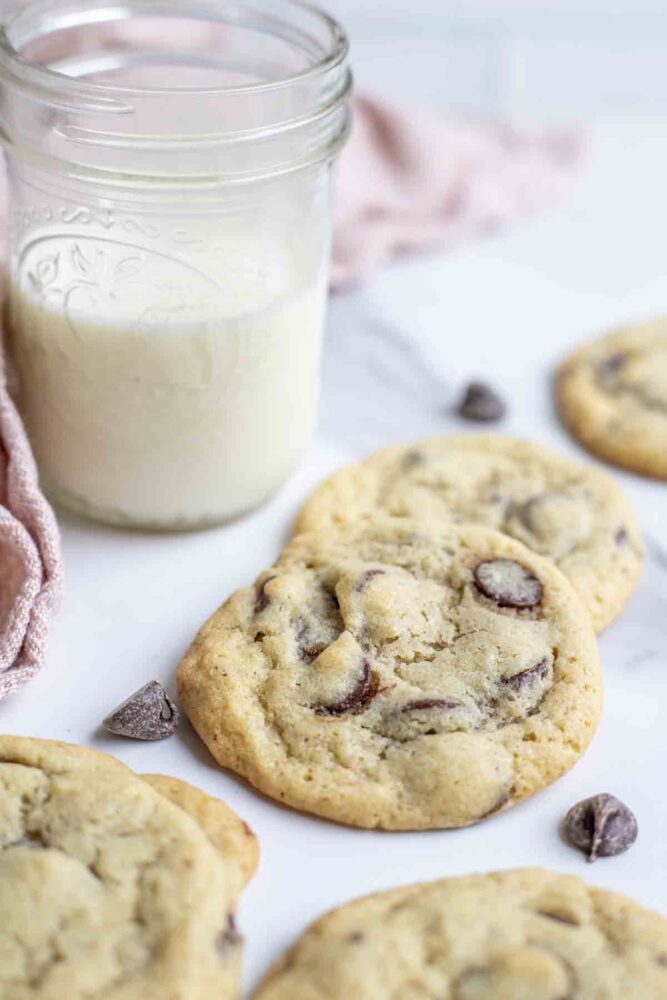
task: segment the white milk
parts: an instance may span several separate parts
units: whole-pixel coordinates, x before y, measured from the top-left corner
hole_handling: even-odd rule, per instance
[[[287,246],[249,244],[236,234],[231,240],[232,254],[209,244],[204,261],[191,252],[186,259],[86,234],[71,237],[49,236],[33,241],[18,263],[11,292],[11,348],[20,380],[20,403],[46,490],[72,509],[116,523],[160,527],[190,527],[223,520],[259,504],[284,481],[304,453],[313,429],[318,399],[318,374],[325,291],[318,260],[300,267]]]

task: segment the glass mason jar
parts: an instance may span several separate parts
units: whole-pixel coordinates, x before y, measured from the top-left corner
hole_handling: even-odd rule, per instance
[[[189,528],[221,522],[259,504],[274,492],[294,469],[310,440],[316,415],[330,236],[330,166],[348,131],[346,99],[350,84],[346,40],[340,28],[322,12],[288,0],[68,0],[33,0],[8,19],[0,33],[0,124],[9,173],[11,275],[6,323],[9,353],[18,377],[18,399],[47,493],[80,514],[117,524],[160,529]]]

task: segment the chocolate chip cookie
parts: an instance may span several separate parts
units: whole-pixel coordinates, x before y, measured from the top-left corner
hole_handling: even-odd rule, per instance
[[[201,630],[178,670],[180,696],[191,721],[219,763],[241,774],[263,792],[294,807],[352,825],[393,829],[445,828],[468,825],[512,805],[567,772],[588,745],[599,718],[601,691],[596,642],[589,617],[563,573],[516,541],[488,529],[376,517],[342,530],[298,535],[253,587],[237,591]]]
[[[633,471],[660,479],[667,479],[667,318],[615,331],[585,345],[570,356],[560,368],[557,384],[557,398],[561,416],[574,435],[585,447],[605,460]]]
[[[436,438],[380,451],[362,463],[343,468],[315,491],[298,516],[297,531],[327,531],[333,525],[352,522],[379,510],[396,518],[413,517],[484,524],[510,535],[557,564],[570,581],[591,614],[596,631],[601,631],[619,612],[638,583],[642,562],[642,544],[634,512],[622,490],[611,477],[530,442],[498,436],[474,435]]]
[[[144,780],[111,756],[62,743],[5,736],[0,738],[0,1000],[208,1000],[237,998],[241,940],[234,923],[236,896],[255,865],[256,847],[252,833],[226,806],[183,783],[155,776]]]
[[[275,965],[254,996],[254,1000],[429,1000],[661,1000],[667,997],[667,921],[626,897],[587,885],[579,878],[538,869],[526,869],[456,878],[399,888],[357,900],[331,912],[312,925]]]

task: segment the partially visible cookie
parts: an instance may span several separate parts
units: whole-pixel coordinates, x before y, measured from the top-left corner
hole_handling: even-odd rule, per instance
[[[605,460],[633,471],[660,479],[667,479],[667,317],[617,330],[586,344],[567,358],[558,373],[557,396],[560,414],[575,436],[585,447]]]
[[[254,995],[254,1000],[432,1000],[664,1000],[667,995],[667,921],[624,896],[586,885],[580,878],[538,869],[524,869],[442,880],[395,889],[350,902],[315,922],[275,965]]]
[[[222,801],[181,780],[168,776],[153,774],[141,775],[154,789],[192,816],[198,823],[214,846],[218,849],[228,863],[233,862],[233,867],[238,875],[239,891],[249,882],[256,870],[259,857],[259,849],[257,839],[248,825],[230,808]]]
[[[261,575],[253,587],[236,592],[201,630],[177,672],[181,701],[194,726],[220,764],[240,773],[264,793],[302,810],[361,827],[412,829],[464,826],[510,806],[558,778],[574,764],[591,739],[600,715],[601,686],[596,643],[589,617],[563,574],[516,541],[488,529],[376,517],[341,531],[300,535],[287,546],[275,566]]]
[[[0,736],[0,1000],[212,1000],[234,1000],[238,995],[240,937],[235,929],[234,912],[240,884],[238,856],[225,854],[228,837],[215,847],[199,823],[208,824],[217,807],[197,802],[197,819],[187,814],[197,796],[169,787],[181,807],[168,800],[164,781],[160,793],[114,758],[98,752],[58,742]]]
[[[413,517],[483,524],[512,536],[555,563],[565,573],[592,616],[596,631],[600,631],[616,616],[637,585],[642,565],[642,542],[632,506],[617,483],[606,474],[555,453],[535,443],[498,436],[472,435],[440,437],[382,450],[360,463],[342,469],[319,487],[304,506],[298,518],[297,531],[326,531],[335,525],[349,523],[379,511],[396,518]]]

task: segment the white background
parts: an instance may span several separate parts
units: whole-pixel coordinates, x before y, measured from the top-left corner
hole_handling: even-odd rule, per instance
[[[607,691],[604,720],[591,750],[570,775],[523,805],[466,831],[391,835],[350,830],[281,808],[217,768],[188,725],[164,744],[140,744],[102,735],[97,724],[126,694],[153,677],[172,687],[175,666],[199,624],[236,587],[247,583],[272,560],[309,488],[328,471],[354,455],[394,440],[461,428],[449,412],[465,380],[479,373],[501,386],[512,408],[504,428],[581,455],[554,419],[549,392],[553,366],[570,345],[615,322],[663,311],[667,303],[664,206],[667,171],[667,126],[658,113],[666,93],[663,44],[649,26],[665,24],[659,4],[623,4],[622,23],[647,33],[631,45],[603,3],[516,5],[514,29],[507,28],[506,6],[490,0],[467,4],[457,37],[435,0],[366,6],[339,0],[336,7],[350,16],[358,78],[376,88],[426,102],[536,114],[544,94],[545,111],[596,116],[585,166],[559,204],[507,235],[444,258],[419,258],[396,266],[365,288],[332,302],[325,362],[321,431],[316,445],[294,480],[271,505],[233,525],[199,534],[159,537],[106,530],[62,516],[68,592],[54,631],[45,670],[30,686],[0,706],[3,731],[78,741],[115,753],[137,770],[171,772],[225,798],[254,827],[261,841],[262,868],[243,900],[241,924],[247,936],[246,979],[249,986],[309,920],[327,908],[378,887],[455,873],[537,863],[581,874],[667,912],[667,801],[665,797],[667,692],[667,556],[666,485],[617,473],[637,504],[650,550],[639,592],[600,642]],[[598,791],[613,792],[633,806],[640,820],[640,839],[628,854],[590,867],[558,838],[558,822],[571,803]],[[589,41],[571,46],[579,17],[589,26]],[[604,65],[635,67],[630,74],[601,73]],[[520,83],[527,66],[537,89]],[[594,73],[584,53],[597,53]],[[611,83],[618,85],[617,101],[609,99]]]

